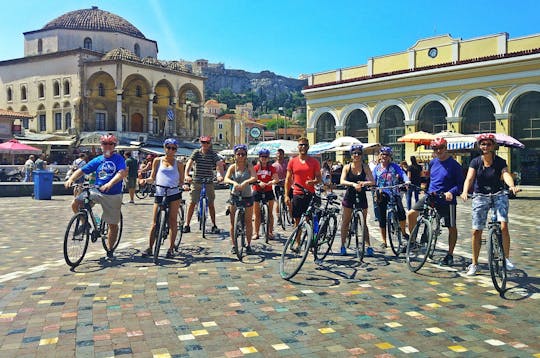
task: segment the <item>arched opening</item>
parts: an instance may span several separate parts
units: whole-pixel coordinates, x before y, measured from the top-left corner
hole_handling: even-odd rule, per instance
[[[140,51],[140,47],[139,44],[135,44],[134,47],[134,51],[135,55],[138,55],[136,56],[141,57]]]
[[[13,89],[9,88],[7,90],[7,101],[9,102],[13,100],[12,95],[12,90]]]
[[[93,50],[92,49],[92,40],[88,37],[87,36],[84,40],[83,45],[85,49]]]
[[[466,134],[470,134],[486,132],[495,132],[496,127],[494,112],[495,114],[495,108],[491,101],[484,97],[475,97],[468,102],[464,107],[462,114],[463,119],[461,129],[462,133]]]
[[[345,135],[357,138],[363,143],[368,143],[368,129],[367,127],[368,119],[366,115],[362,110],[356,109],[351,112],[348,116],[346,120]]]
[[[26,86],[22,86],[21,89],[21,100],[27,100],[27,93]]]
[[[54,81],[53,84],[53,95],[55,96],[59,96],[60,94],[60,85],[58,81]]]
[[[315,143],[323,142],[331,142],[336,139],[335,126],[335,121],[333,116],[329,113],[323,113],[317,121],[316,128]]]
[[[63,84],[63,94],[65,95],[69,95],[70,93],[70,82],[67,80],[65,80]]]
[[[446,111],[444,107],[439,101],[433,101],[426,104],[420,111],[417,119],[418,121],[418,130],[423,131],[430,133],[438,133],[447,129],[447,123],[446,119],[447,115]]]
[[[130,130],[132,132],[143,132],[143,118],[142,114],[138,113],[134,113],[131,117]]]
[[[394,161],[403,161],[405,148],[403,143],[398,142],[397,139],[404,135],[404,122],[405,116],[401,108],[395,105],[392,105],[384,110],[381,115],[379,120],[380,126],[379,131],[380,129],[379,141],[384,144],[392,147],[394,154]]]
[[[38,55],[39,53],[40,55],[43,51],[43,43],[42,39],[38,39],[37,46]]]

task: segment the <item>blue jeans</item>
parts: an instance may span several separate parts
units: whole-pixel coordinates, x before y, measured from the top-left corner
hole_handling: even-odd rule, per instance
[[[411,186],[407,189],[406,196],[407,210],[410,210],[412,206],[412,196],[414,192],[415,202],[415,203],[418,202],[419,198],[419,188],[415,186],[413,187]]]

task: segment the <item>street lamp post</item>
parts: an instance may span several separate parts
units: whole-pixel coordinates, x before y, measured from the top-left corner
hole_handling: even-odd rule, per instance
[[[286,134],[287,136],[287,122],[285,118],[284,123],[284,139],[287,139]],[[279,115],[283,115],[283,107],[278,107],[278,124],[279,122]]]

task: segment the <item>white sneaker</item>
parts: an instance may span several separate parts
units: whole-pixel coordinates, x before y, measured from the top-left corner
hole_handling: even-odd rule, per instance
[[[478,265],[472,264],[470,264],[467,269],[468,269],[467,273],[465,274],[468,276],[472,276],[476,275],[476,274],[478,270]]]
[[[507,258],[505,259],[506,263],[506,269],[509,271],[511,271],[515,269],[516,268],[514,264]]]

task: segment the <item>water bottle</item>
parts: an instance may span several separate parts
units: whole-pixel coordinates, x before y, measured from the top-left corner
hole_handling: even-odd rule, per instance
[[[317,234],[319,230],[319,223],[318,219],[319,221],[317,214],[314,214],[313,217],[313,225],[314,233]]]
[[[98,228],[100,227],[101,219],[98,215],[95,215],[95,219],[96,225]]]

